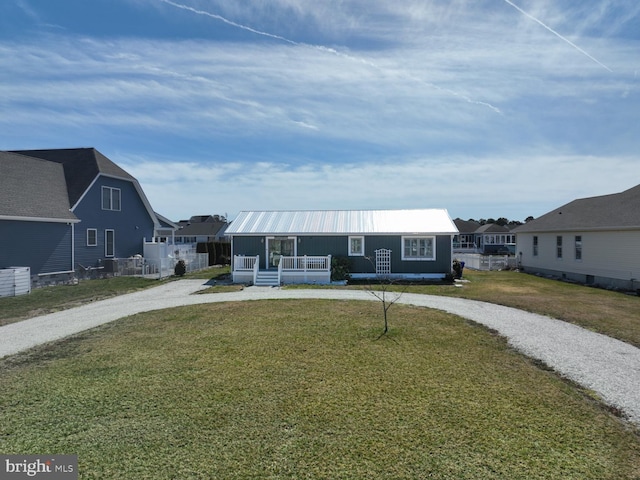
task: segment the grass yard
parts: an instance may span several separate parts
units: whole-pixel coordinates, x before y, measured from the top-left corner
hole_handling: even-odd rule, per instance
[[[419,293],[441,294],[490,302],[550,316],[582,326],[586,328],[627,342],[640,348],[640,297],[612,291],[543,278],[528,274],[511,271],[491,272],[465,271],[463,277],[471,281],[460,288],[440,287],[411,287],[408,291]]]
[[[158,280],[151,280],[138,277],[114,277],[110,278],[83,281],[75,285],[62,285],[33,289],[30,294],[13,297],[6,297],[0,298],[0,326],[29,318],[75,307],[90,302],[101,300],[115,296],[124,294],[159,285]]]
[[[429,285],[391,286],[390,289],[416,293],[466,298],[508,306],[557,318],[618,339],[640,348],[640,297],[632,295],[553,280],[515,271],[496,271],[486,272],[465,270],[463,278],[470,281],[459,288],[448,285]],[[367,286],[331,287],[298,285],[285,288],[340,288],[367,289]]]
[[[26,355],[16,355],[0,362],[0,450],[4,453],[78,453],[81,478],[132,479],[250,479],[348,478],[353,479],[403,478],[468,479],[640,479],[640,437],[580,390],[511,350],[504,340],[457,317],[423,308],[396,305],[390,310],[391,334],[376,341],[382,327],[378,303],[288,300],[201,305],[132,316]]]
[[[75,307],[84,304],[156,286],[162,282],[173,281],[176,277],[161,280],[157,280],[128,276],[121,276],[101,279],[82,281],[75,285],[63,285],[34,289],[30,294],[14,297],[6,297],[0,298],[0,326],[29,318]],[[202,279],[213,279],[229,273],[229,267],[214,267],[186,275],[181,278]]]

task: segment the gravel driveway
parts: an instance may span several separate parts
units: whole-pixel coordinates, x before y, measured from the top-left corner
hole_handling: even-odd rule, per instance
[[[565,322],[515,309],[477,301],[447,297],[404,293],[398,303],[438,309],[466,318],[495,330],[508,339],[511,345],[529,357],[540,360],[564,376],[597,393],[607,404],[620,410],[636,425],[640,425],[640,349],[628,344]],[[314,298],[379,301],[366,291],[319,289],[310,290],[251,287],[236,292],[199,295],[189,295],[208,286],[201,280],[181,280],[145,290],[0,327],[0,358],[20,352],[41,344],[54,341],[132,314],[177,306],[219,302],[270,299]]]

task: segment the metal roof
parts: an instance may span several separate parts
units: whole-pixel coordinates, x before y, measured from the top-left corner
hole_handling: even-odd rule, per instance
[[[278,235],[311,234],[321,235],[342,234],[456,234],[458,231],[446,209],[416,209],[412,210],[344,210],[292,211],[241,211],[226,231],[226,235]]]

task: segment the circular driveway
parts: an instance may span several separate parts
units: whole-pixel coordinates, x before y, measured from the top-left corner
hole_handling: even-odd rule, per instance
[[[494,329],[508,339],[509,344],[527,356],[541,361],[563,376],[597,393],[607,404],[620,410],[636,425],[640,425],[640,349],[611,338],[556,319],[511,308],[483,302],[449,297],[403,293],[397,303],[443,310]],[[77,333],[133,314],[179,306],[219,302],[273,299],[330,299],[380,301],[365,290],[315,289],[285,289],[262,287],[250,287],[236,292],[194,295],[190,294],[207,287],[203,280],[180,280],[149,289],[34,318],[0,327],[0,358],[20,352],[41,344],[55,341]]]

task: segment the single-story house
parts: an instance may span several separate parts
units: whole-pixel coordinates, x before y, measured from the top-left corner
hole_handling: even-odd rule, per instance
[[[452,270],[452,238],[458,232],[447,211],[443,209],[417,209],[413,210],[289,211],[242,211],[225,231],[231,239],[233,282],[274,285],[285,283],[330,283],[332,258],[348,259],[350,278],[374,278],[378,276],[408,279],[443,279]]]
[[[597,286],[634,290],[640,289],[640,185],[619,193],[579,199],[573,201],[518,227],[514,231],[517,235],[517,252],[520,266],[527,272],[538,273]]]

